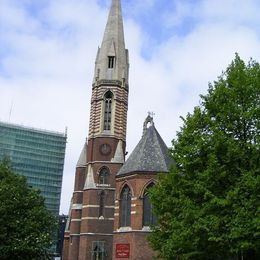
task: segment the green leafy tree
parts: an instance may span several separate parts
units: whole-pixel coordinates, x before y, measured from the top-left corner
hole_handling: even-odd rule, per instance
[[[158,223],[149,239],[154,249],[158,251],[163,259],[231,259],[235,256],[245,259],[260,259],[260,121],[260,64],[252,60],[246,65],[237,54],[234,60],[216,82],[209,84],[209,89],[207,95],[201,97],[201,105],[195,108],[193,114],[188,114],[173,144],[171,151],[175,164],[167,175],[161,175],[159,183],[152,191],[151,197],[158,219]]]
[[[56,219],[46,208],[44,204],[44,199],[40,196],[39,192],[31,188],[27,185],[25,177],[14,174],[6,161],[0,162],[0,260],[20,260],[49,259],[48,253],[56,226]]]

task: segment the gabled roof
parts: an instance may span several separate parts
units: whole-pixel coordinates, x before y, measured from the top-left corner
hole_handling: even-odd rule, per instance
[[[154,126],[153,121],[148,121],[152,124],[147,128],[144,127],[144,131],[143,135],[141,139],[125,163],[122,167],[117,174],[117,176],[127,174],[134,172],[157,172],[155,173],[164,172],[168,172],[170,166],[173,162],[169,155],[169,152],[167,147],[160,135]]]

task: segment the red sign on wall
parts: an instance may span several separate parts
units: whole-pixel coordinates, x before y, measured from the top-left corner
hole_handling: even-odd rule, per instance
[[[130,256],[130,244],[116,244],[116,258],[129,258]]]

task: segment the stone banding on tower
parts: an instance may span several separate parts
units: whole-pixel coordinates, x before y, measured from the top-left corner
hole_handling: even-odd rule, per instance
[[[165,144],[156,129],[151,114],[145,120],[142,138],[125,163],[125,155],[129,84],[128,86],[128,74],[129,66],[128,51],[125,47],[121,4],[120,0],[112,0],[112,3],[102,43],[97,53],[92,88],[88,138],[85,143],[76,166],[74,190],[71,203],[68,222],[65,230],[63,256],[63,260],[118,259],[122,258],[135,259],[151,259],[155,254],[149,246],[146,240],[147,233],[151,231],[149,226],[154,219],[151,209],[151,205],[146,191],[156,183],[158,172],[167,172],[172,162],[169,157],[168,150]]]

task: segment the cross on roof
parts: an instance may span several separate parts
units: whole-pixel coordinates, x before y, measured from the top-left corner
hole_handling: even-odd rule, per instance
[[[150,111],[148,111],[148,115],[153,118],[153,116],[156,114],[154,112]]]

